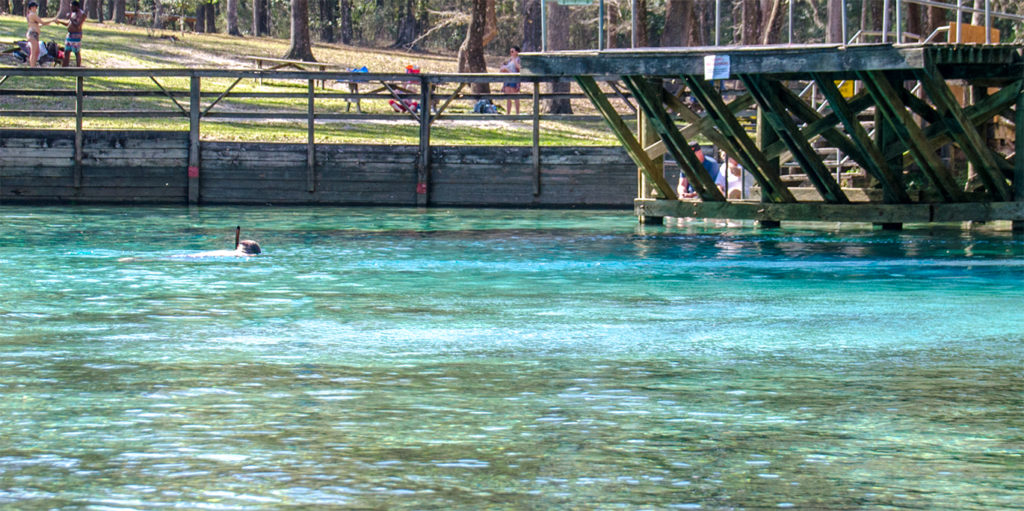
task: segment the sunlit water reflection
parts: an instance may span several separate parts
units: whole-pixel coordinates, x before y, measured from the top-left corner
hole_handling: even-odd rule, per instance
[[[365,210],[361,209],[2,207],[0,224],[0,506],[19,508],[185,508],[235,509],[330,505],[370,508],[895,508],[1005,509],[1024,503],[1024,312],[1024,241],[1007,235],[917,230],[895,233],[858,229],[640,228],[627,212]],[[229,247],[236,223],[265,247],[260,258],[187,260],[176,255]]]

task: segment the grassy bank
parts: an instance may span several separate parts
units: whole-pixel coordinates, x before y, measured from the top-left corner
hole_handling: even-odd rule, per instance
[[[278,57],[287,52],[288,40],[167,31],[111,23],[86,25],[83,47],[83,66],[97,68],[252,68],[247,55]],[[313,50],[318,61],[354,68],[365,66],[374,72],[401,73],[410,64],[419,66],[422,72],[449,73],[457,71],[455,57],[338,45],[316,44]],[[327,143],[415,144],[418,139],[418,126],[403,114],[394,114],[394,121],[361,120],[317,122],[317,141]],[[432,140],[435,144],[530,145],[532,126],[529,121],[447,121],[442,118],[433,125]],[[209,140],[304,142],[306,138],[305,122],[264,120],[224,122],[213,118],[203,121],[202,137]],[[602,123],[571,121],[543,121],[541,142],[546,145],[614,145],[618,144]],[[187,129],[187,119],[85,118],[85,129]],[[86,99],[85,110],[142,110],[177,111],[177,107],[165,97],[131,99],[94,97]],[[306,112],[304,99],[247,99],[225,98],[215,108],[242,111],[283,111]],[[74,110],[73,98],[56,98],[0,96],[0,109]],[[5,89],[75,90],[73,79],[54,77],[10,77],[1,87]],[[88,78],[87,90],[160,90],[150,79],[118,78]],[[0,127],[73,129],[73,117],[60,118],[0,117]],[[305,92],[305,83],[266,80],[261,86],[252,80],[242,80],[232,92]],[[25,24],[22,17],[0,16],[0,42],[5,50],[12,41],[23,39]],[[386,100],[363,100],[363,112],[380,114],[393,113]],[[348,105],[342,100],[317,100],[319,112],[345,112]],[[60,26],[45,26],[41,40],[62,43],[66,30]],[[230,79],[204,79],[204,91],[222,91],[232,84]],[[161,85],[172,90],[188,90],[186,79],[161,79]],[[471,100],[453,102],[446,113],[465,113],[471,111]],[[577,110],[590,111],[588,103],[579,100]],[[17,65],[10,57],[3,58],[0,66]],[[347,91],[342,84],[327,84],[339,92]],[[523,113],[531,111],[530,101],[523,101]],[[496,56],[489,66],[496,69],[501,59]],[[204,106],[213,99],[204,97]]]

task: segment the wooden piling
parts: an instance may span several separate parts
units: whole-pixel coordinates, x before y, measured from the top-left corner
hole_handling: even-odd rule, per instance
[[[84,77],[80,76],[76,78],[75,115],[74,165],[73,178],[73,185],[76,189],[81,187],[82,179],[83,143],[83,114],[84,92]]]
[[[416,201],[418,207],[426,207],[430,202],[430,169],[431,161],[430,157],[431,111],[431,85],[425,78],[420,80],[419,150],[417,164],[417,176]]]
[[[199,200],[200,156],[200,116],[201,84],[199,76],[193,75],[190,80],[189,137],[189,157],[187,173],[188,179],[188,204],[197,204]]]
[[[307,105],[307,142],[306,146],[307,152],[306,162],[307,166],[307,191],[311,193],[315,192],[316,188],[315,179],[316,164],[315,155],[315,108],[314,104],[315,98],[315,79],[308,80]]]

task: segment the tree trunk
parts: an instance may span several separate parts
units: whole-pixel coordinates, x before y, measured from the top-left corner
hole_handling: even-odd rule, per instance
[[[537,52],[541,50],[541,13],[540,9],[542,4],[541,0],[521,0],[522,18],[522,29],[523,35],[522,50],[526,52]]]
[[[760,41],[763,30],[762,24],[760,2],[757,0],[741,0],[741,23],[742,27],[740,41],[740,45],[753,45]]]
[[[23,0],[11,0],[11,14],[18,16],[24,16],[24,4]]]
[[[782,7],[782,0],[761,0],[761,17],[764,30],[760,43],[765,45],[779,43],[782,25],[782,17],[780,14]]]
[[[945,10],[939,7],[930,7],[927,9],[926,24],[926,29],[929,35],[936,29],[941,26],[945,26],[947,23]],[[947,41],[951,41],[955,37],[955,33],[950,35]]]
[[[482,73],[487,71],[482,44],[486,21],[486,14],[487,0],[471,0],[470,23],[468,27],[466,36],[458,51],[458,72],[463,73]],[[479,94],[485,94],[491,91],[488,83],[473,83],[472,88],[473,92]]]
[[[58,10],[55,16],[59,18],[66,18],[70,15],[71,9],[70,4],[71,0],[60,0]],[[50,17],[50,14],[44,12],[44,8],[45,2],[38,0],[39,6],[38,14],[42,18]]]
[[[984,24],[984,14],[981,12],[973,12],[969,21],[970,25],[983,26]],[[974,0],[973,4],[973,8],[979,10],[984,10],[984,0]]]
[[[290,40],[291,46],[284,58],[288,59],[315,62],[311,49],[311,44],[309,28],[308,0],[291,0],[291,21]]]
[[[553,51],[570,49],[570,24],[569,7],[548,1],[548,35],[547,48]],[[571,100],[567,99],[552,99],[547,101],[547,112],[553,114],[573,114]],[[555,93],[568,93],[571,89],[571,84],[567,82],[550,83],[550,92]]]
[[[208,33],[217,33],[216,22],[217,17],[216,6],[214,3],[206,3],[205,6],[205,31]]]
[[[619,45],[617,41],[618,37],[620,19],[618,2],[613,0],[614,1],[609,2],[607,7],[606,40],[605,48],[615,48]],[[668,30],[667,13],[666,15],[666,30]]]
[[[354,34],[352,20],[352,0],[340,0],[340,34],[341,42],[347,45],[352,44]]]
[[[482,46],[486,47],[489,44],[497,37],[498,33],[496,10],[496,0],[487,0],[484,35],[482,41]]]
[[[693,29],[691,22],[693,6],[694,0],[667,0],[665,10],[665,24],[661,42],[663,46],[686,46],[690,38],[690,33]],[[618,10],[612,10],[617,13]]]
[[[204,3],[198,3],[195,10],[194,15],[196,20],[193,28],[195,32],[200,33],[205,32],[206,25],[205,21],[206,11]]]
[[[393,47],[403,47],[413,42],[418,35],[418,30],[416,16],[416,0],[405,0],[400,6],[400,13],[398,23],[398,31],[396,40]]]
[[[636,3],[637,18],[635,22],[636,28],[635,38],[637,47],[645,47],[649,46],[648,26],[647,5],[647,0],[634,0]],[[564,18],[568,18],[568,10],[565,8]],[[549,24],[553,24],[551,16],[548,16]],[[551,37],[548,38],[550,43]]]
[[[707,46],[706,34],[708,33],[706,20],[707,16],[702,15],[707,4],[700,6],[695,6],[690,12],[690,26],[693,27],[689,31],[689,46]]]
[[[917,4],[909,4],[907,7],[907,13],[906,31],[913,34],[920,36],[921,40],[928,35],[923,33],[922,7]]]
[[[85,0],[83,6],[82,4],[83,9],[86,13],[88,18],[94,20],[98,20],[99,18],[98,7],[98,0]]]
[[[238,0],[227,0],[226,13],[227,33],[232,36],[240,36],[241,34],[238,27]]]
[[[253,0],[253,15],[252,34],[255,36],[265,36],[269,34],[269,17],[267,9],[268,5],[268,0]]]
[[[125,12],[126,4],[126,0],[112,0],[113,8],[113,14],[111,17],[115,22],[120,23],[124,23],[126,19]]]
[[[7,14],[11,12],[11,6],[9,0],[0,0],[0,13],[5,14]]]
[[[828,0],[827,7],[827,15],[828,23],[826,29],[826,43],[843,43],[842,20],[842,10],[843,4],[842,0]]]
[[[38,8],[37,13],[40,18],[44,18],[48,17],[48,7],[47,0],[36,0],[38,4]],[[25,2],[26,4],[30,2]]]
[[[154,7],[152,15],[152,27],[157,29],[162,28],[163,5],[161,0],[154,0]]]
[[[319,37],[321,41],[332,43],[335,42],[335,29],[337,16],[335,11],[337,4],[337,0],[318,0],[320,18],[319,33]]]

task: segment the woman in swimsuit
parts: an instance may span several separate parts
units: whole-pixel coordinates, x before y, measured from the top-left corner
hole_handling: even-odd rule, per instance
[[[26,36],[30,48],[29,63],[30,67],[38,67],[38,61],[40,53],[39,44],[41,26],[47,25],[53,23],[53,20],[44,21],[38,15],[38,4],[34,1],[28,3],[26,17],[28,28]]]
[[[514,45],[510,50],[510,57],[508,61],[501,66],[500,71],[504,73],[519,73],[521,69],[519,54],[520,48]],[[516,81],[510,81],[503,84],[502,91],[507,94],[518,94],[520,91],[520,82]],[[517,97],[515,100],[515,108],[517,116],[520,112],[520,101]],[[506,113],[511,115],[511,99],[506,101]]]

